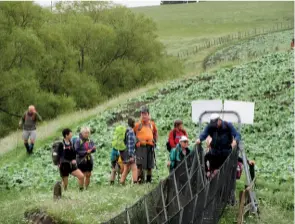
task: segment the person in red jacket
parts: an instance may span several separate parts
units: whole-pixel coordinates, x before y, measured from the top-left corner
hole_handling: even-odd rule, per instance
[[[169,138],[167,144],[167,150],[169,151],[174,148],[175,148],[177,144],[178,144],[181,137],[181,136],[185,136],[188,137],[187,133],[184,129],[182,120],[175,120],[174,123],[174,129],[170,131],[169,136]]]
[[[291,50],[295,49],[294,46],[294,37],[291,42]]]

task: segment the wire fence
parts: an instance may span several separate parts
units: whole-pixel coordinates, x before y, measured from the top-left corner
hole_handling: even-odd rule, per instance
[[[169,224],[179,223],[187,224],[191,223],[206,224],[214,224],[218,223],[223,211],[228,203],[234,200],[235,185],[238,154],[238,150],[233,150],[216,175],[210,180],[206,179],[205,171],[203,150],[201,145],[185,158],[173,172],[164,180],[160,182],[156,188],[149,193],[138,200],[135,204],[128,208],[118,215],[105,223],[106,224]]]
[[[270,28],[256,28],[252,30],[241,32],[239,32],[220,37],[209,40],[196,45],[189,50],[178,52],[177,57],[180,59],[184,59],[189,56],[194,55],[203,50],[211,47],[220,45],[232,42],[234,40],[239,40],[243,39],[250,38],[260,35],[276,32],[292,29],[294,28],[294,24],[295,23],[291,22],[287,24],[285,23],[279,23]]]

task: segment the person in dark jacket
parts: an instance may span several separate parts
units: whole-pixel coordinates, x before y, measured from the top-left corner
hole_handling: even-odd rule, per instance
[[[202,141],[206,140],[209,135],[212,139],[210,143],[210,150],[205,156],[205,163],[209,160],[210,168],[211,173],[220,168],[233,149],[235,149],[238,143],[241,139],[240,135],[231,123],[222,120],[219,115],[214,113],[210,118],[210,123],[206,127],[202,133],[200,134],[199,139],[195,142],[200,145]],[[209,172],[209,167],[206,165],[206,171]]]
[[[67,128],[62,131],[63,139],[63,144],[60,144],[58,151],[58,152],[60,159],[59,169],[60,171],[60,176],[62,177],[63,187],[64,185],[64,190],[67,190],[68,182],[68,178],[69,174],[71,174],[76,177],[77,177],[80,189],[83,189],[84,181],[84,176],[82,172],[77,168],[76,155],[76,153],[73,147],[71,140],[72,136],[72,132],[71,130]]]
[[[33,151],[34,145],[36,138],[36,126],[37,120],[41,121],[42,119],[40,115],[38,113],[33,105],[30,105],[28,109],[29,110],[25,112],[21,119],[19,123],[19,127],[21,128],[22,126],[23,130],[23,136],[24,144],[26,148],[28,154],[31,154]],[[30,140],[30,145],[29,142],[29,138]]]
[[[79,138],[75,143],[75,148],[77,155],[77,161],[78,167],[83,173],[85,177],[85,188],[87,189],[90,183],[91,171],[92,173],[93,167],[93,158],[91,154],[97,151],[93,141],[89,139],[90,133],[90,128],[86,127],[85,127],[81,129],[81,134],[80,132]]]
[[[169,141],[168,139],[171,149],[175,148],[179,142],[180,138],[183,136],[184,136],[188,137],[187,133],[184,129],[182,120],[175,120],[174,123],[174,129],[170,131],[169,136]]]

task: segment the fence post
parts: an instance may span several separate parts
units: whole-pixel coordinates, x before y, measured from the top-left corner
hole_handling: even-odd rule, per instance
[[[147,223],[150,223],[148,210],[146,200],[146,196],[144,199],[144,204],[146,213],[146,217]]]
[[[168,220],[166,208],[164,196],[163,189],[163,187],[162,182],[160,186],[161,186],[161,194],[163,206],[164,213],[165,219],[166,222]]]
[[[188,170],[187,159],[185,159],[186,173],[187,173],[188,181],[189,188],[191,196],[191,200],[193,197],[193,195],[191,185],[190,179],[191,180],[189,173],[188,174]]]
[[[175,175],[175,172],[173,172],[173,176],[175,188],[177,200],[179,209],[180,211],[181,207],[180,202],[178,189]]]
[[[130,224],[131,224],[129,214],[127,207],[125,208],[127,219],[127,223]]]
[[[204,192],[205,190],[204,194],[205,192],[205,197],[203,209],[202,215],[201,218],[202,216],[201,220],[205,219],[204,218],[205,208],[206,208],[208,195],[209,189],[209,185],[205,185],[207,186],[204,186]]]
[[[184,209],[182,208],[180,212],[179,224],[182,224],[183,213]]]

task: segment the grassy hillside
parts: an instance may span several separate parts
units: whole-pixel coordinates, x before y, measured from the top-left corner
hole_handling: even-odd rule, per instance
[[[190,51],[199,45],[209,40],[228,35],[238,35],[238,32],[255,32],[255,29],[262,31],[272,29],[276,29],[287,26],[294,23],[294,2],[260,2],[204,2],[193,4],[167,5],[147,7],[142,7],[131,9],[135,12],[142,13],[147,16],[152,18],[157,23],[159,39],[164,43],[167,48],[167,53],[176,55],[180,52]],[[186,74],[200,74],[203,70],[202,62],[206,59],[207,55],[211,54],[220,48],[220,46],[212,46],[187,57],[183,61]]]
[[[26,156],[20,138],[20,132],[0,140],[1,152],[7,152],[0,157],[0,202],[4,205],[0,212],[0,223],[24,223],[24,212],[43,209],[60,223],[94,223],[108,219],[121,211],[150,190],[154,186],[108,186],[110,142],[110,138],[114,125],[131,114],[138,115],[135,111],[142,104],[149,103],[153,117],[156,121],[160,131],[160,141],[157,156],[160,177],[165,177],[168,172],[165,165],[168,156],[165,150],[166,135],[171,126],[171,121],[178,117],[183,119],[191,140],[195,138],[195,126],[191,123],[190,100],[220,98],[224,99],[256,101],[255,126],[245,126],[242,133],[250,159],[256,159],[258,180],[257,193],[262,213],[260,221],[250,217],[246,223],[290,224],[293,220],[293,176],[292,172],[294,139],[294,110],[293,106],[294,86],[292,73],[294,65],[291,53],[282,52],[263,57],[245,65],[220,69],[218,63],[213,62],[216,72],[211,73],[207,72],[192,78],[165,83],[150,84],[145,88],[120,96],[94,109],[66,115],[39,127],[35,154],[31,157]],[[205,2],[197,4],[151,7],[132,9],[138,12],[142,12],[153,17],[158,24],[160,39],[166,43],[170,51],[190,48],[195,41],[200,42],[212,36],[221,36],[234,30],[253,28],[257,26],[273,26],[274,21],[289,23],[293,18],[293,2],[254,2],[247,5],[243,2],[228,3],[224,2]],[[96,130],[93,137],[99,149],[95,156],[95,167],[90,190],[79,194],[75,179],[70,177],[70,187],[63,200],[58,203],[52,202],[52,186],[59,177],[58,171],[52,164],[50,156],[50,145],[53,138],[60,135],[61,129],[67,126],[77,131],[81,125],[89,125]],[[204,60],[210,53],[214,62],[215,48],[211,48],[188,60],[198,61],[201,66]],[[228,208],[221,222],[223,224],[234,223],[237,208]],[[191,20],[202,24],[203,31],[193,30]],[[225,52],[234,54],[235,50],[227,48]],[[180,18],[176,20],[169,23],[169,18]],[[219,21],[223,29],[216,28]],[[201,71],[193,69],[192,73],[196,74]],[[238,185],[241,189],[244,183],[240,181]],[[261,14],[262,4],[265,10]],[[257,45],[251,43],[252,49]],[[177,28],[172,27],[174,21]],[[178,29],[182,24],[183,30]],[[267,37],[274,38],[273,34]],[[246,12],[242,12],[243,7]],[[288,35],[283,36],[288,39]],[[175,106],[172,102],[177,102]]]
[[[229,45],[231,46],[221,48],[221,49],[216,51],[211,55],[206,58],[203,64],[203,68],[207,69],[219,63],[226,62],[243,62],[250,59],[267,54],[274,52],[282,51],[286,51],[290,49],[290,39],[294,34],[294,30],[287,30],[281,32],[271,33],[264,35],[258,36],[246,41],[241,41],[235,44]]]
[[[158,34],[160,38],[168,47],[169,52],[178,51],[182,49],[190,48],[192,45],[205,39],[237,32],[240,31],[251,30],[255,28],[265,27],[272,27],[280,23],[288,23],[294,21],[294,2],[288,2],[204,2],[193,4],[167,5],[148,7],[142,7],[133,9],[134,12],[142,13],[150,17],[157,22],[158,30]]]

